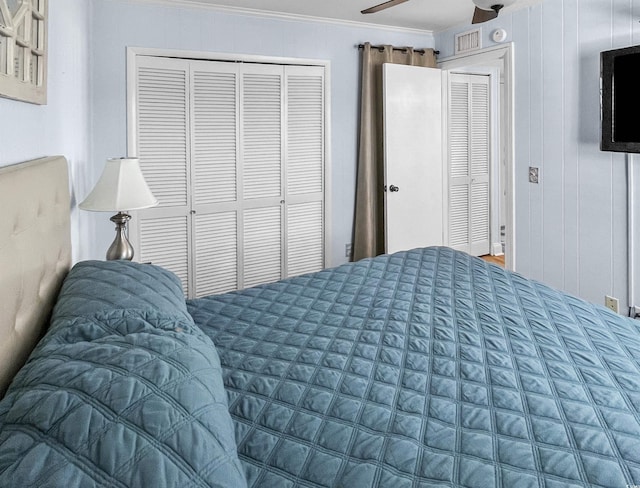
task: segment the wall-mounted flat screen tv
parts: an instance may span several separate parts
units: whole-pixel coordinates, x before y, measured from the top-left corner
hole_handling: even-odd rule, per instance
[[[634,153],[640,153],[640,45],[631,47],[601,52],[602,112],[601,150]]]

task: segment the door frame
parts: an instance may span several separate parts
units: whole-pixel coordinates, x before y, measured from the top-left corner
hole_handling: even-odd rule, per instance
[[[135,76],[138,56],[160,57],[210,61],[220,61],[234,63],[248,63],[322,67],[325,71],[324,86],[324,194],[323,208],[324,212],[323,243],[324,263],[325,267],[332,263],[332,197],[331,120],[331,62],[327,60],[243,54],[210,52],[159,48],[133,47],[129,46],[126,50],[126,76],[127,152],[128,157],[136,157],[137,142],[135,129],[137,124],[136,115],[137,109],[135,102],[136,81]]]
[[[515,134],[514,117],[515,74],[514,69],[514,43],[506,43],[497,46],[443,59],[438,61],[438,67],[444,70],[469,73],[486,74],[493,68],[499,66],[499,74],[504,78],[505,94],[505,106],[498,114],[498,118],[491,117],[495,120],[502,120],[505,126],[506,139],[504,143],[506,171],[506,223],[505,236],[505,268],[516,271],[516,251],[515,240],[516,230],[515,207],[515,166],[514,143]],[[494,183],[494,175],[496,171],[492,168],[491,182]],[[496,109],[496,104],[492,101],[491,106],[492,111]],[[443,98],[449,98],[444,93]],[[493,221],[491,227],[494,228]]]

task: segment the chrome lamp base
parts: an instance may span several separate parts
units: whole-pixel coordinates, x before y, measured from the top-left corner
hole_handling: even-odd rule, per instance
[[[127,223],[132,217],[128,214],[123,212],[119,212],[109,219],[116,224],[116,236],[113,242],[107,251],[106,256],[106,260],[132,260],[134,254],[134,250],[127,237]]]

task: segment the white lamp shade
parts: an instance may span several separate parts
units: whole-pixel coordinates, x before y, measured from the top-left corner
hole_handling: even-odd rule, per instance
[[[491,7],[497,4],[502,6],[507,7],[515,3],[516,0],[473,0],[473,3],[479,8],[484,10],[491,11],[492,9]]]
[[[79,205],[80,209],[95,211],[121,211],[141,209],[156,206],[159,202],[154,196],[145,181],[137,158],[114,158],[107,160],[102,175],[89,195]]]

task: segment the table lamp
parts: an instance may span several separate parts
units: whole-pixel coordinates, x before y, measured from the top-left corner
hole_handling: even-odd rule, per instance
[[[114,211],[119,212],[109,219],[116,224],[116,237],[106,253],[106,260],[131,260],[134,255],[134,250],[127,237],[127,223],[131,218],[127,211],[152,207],[158,205],[158,201],[152,193],[143,177],[138,158],[112,158],[107,160],[102,174],[90,194],[79,204],[79,208],[91,211]]]

